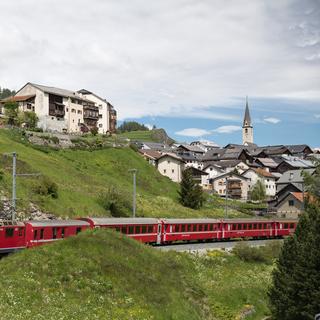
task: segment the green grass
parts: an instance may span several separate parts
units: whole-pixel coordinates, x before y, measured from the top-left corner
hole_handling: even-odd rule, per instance
[[[127,138],[131,140],[136,140],[152,142],[156,142],[153,136],[152,131],[130,131],[132,132],[128,132],[117,134],[118,137],[123,138]]]
[[[212,204],[207,204],[203,209],[198,211],[186,208],[179,204],[177,192],[179,186],[160,174],[154,167],[146,162],[140,155],[129,148],[107,148],[92,151],[84,150],[56,150],[48,148],[33,147],[25,142],[24,138],[20,134],[7,130],[0,130],[0,168],[5,174],[0,182],[0,186],[7,196],[10,196],[12,183],[11,176],[11,159],[2,155],[14,151],[18,152],[18,173],[40,173],[43,177],[47,177],[58,185],[58,198],[54,199],[49,196],[38,195],[33,191],[40,182],[41,178],[17,177],[17,193],[19,209],[27,210],[30,202],[37,204],[40,208],[48,212],[64,217],[87,216],[105,216],[110,215],[98,201],[100,195],[105,192],[108,188],[115,187],[123,193],[124,197],[131,201],[132,187],[132,175],[128,170],[135,167],[138,171],[137,176],[137,195],[138,203],[137,212],[138,216],[168,217],[223,217],[223,208],[217,208]],[[230,216],[240,216],[239,212],[230,210]]]
[[[138,320],[143,319],[206,320],[213,319],[222,320],[241,319],[241,314],[246,310],[256,310],[248,319],[262,319],[268,312],[266,301],[266,289],[270,282],[271,265],[244,262],[232,255],[215,251],[203,256],[172,252],[164,253],[109,230],[91,230],[84,233],[57,243],[17,253],[0,260],[0,311],[2,319],[60,319],[88,319]]]

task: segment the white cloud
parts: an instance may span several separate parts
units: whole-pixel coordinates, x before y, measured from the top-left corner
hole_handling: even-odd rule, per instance
[[[320,114],[315,114],[315,118],[320,119]]]
[[[199,137],[207,135],[211,134],[210,133],[210,131],[202,129],[196,128],[187,128],[185,129],[184,129],[175,133],[176,134],[181,136],[194,137]]]
[[[253,97],[295,97],[320,100],[319,86],[320,80],[319,48],[320,26],[318,0],[298,1],[265,1],[229,0],[227,7],[223,1],[167,0],[158,1],[138,0],[90,0],[77,0],[76,8],[73,0],[17,0],[13,1],[0,1],[0,44],[0,86],[17,89],[29,81],[73,90],[86,88],[109,100],[117,108],[119,119],[147,116],[173,115],[181,112],[183,116],[192,117],[199,116],[229,122],[234,115],[226,112],[216,113],[213,106],[228,107],[235,97],[244,97],[248,94]]]
[[[280,122],[281,122],[281,120],[277,118],[269,117],[268,118],[264,118],[264,121],[268,123],[276,124]]]
[[[224,126],[222,126],[217,128],[213,130],[213,132],[220,133],[232,133],[238,131],[242,129],[240,126],[228,125]]]

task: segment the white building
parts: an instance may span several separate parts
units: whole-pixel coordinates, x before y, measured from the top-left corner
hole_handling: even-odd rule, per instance
[[[210,150],[212,150],[216,148],[219,148],[220,146],[214,142],[205,140],[201,140],[199,141],[195,141],[190,143],[191,146],[196,146],[200,148],[201,149],[206,152]]]
[[[35,84],[33,83],[28,83],[16,92],[16,96],[5,99],[16,101],[19,105],[20,110],[25,111],[32,111],[36,113],[39,119],[38,127],[43,129],[45,131],[71,133],[76,133],[87,132],[91,129],[98,126],[99,114],[99,108],[96,104],[96,101],[91,100],[81,93],[63,89]],[[107,122],[102,124],[110,131],[110,115],[105,114],[104,118]],[[97,96],[92,94],[91,99]],[[113,108],[111,111],[116,112]]]
[[[225,173],[226,173],[222,168],[216,165],[212,164],[207,164],[202,170],[208,174],[207,176],[202,176],[202,178],[201,185],[202,185],[204,189],[208,189],[212,188],[212,184],[210,183],[210,179],[212,179],[216,177]]]
[[[247,178],[248,178],[249,189],[251,190],[255,185],[258,181],[260,181],[264,184],[266,191],[266,195],[269,197],[274,197],[276,194],[276,177],[271,174],[271,173],[264,169],[258,168],[256,169],[250,168],[241,175]]]
[[[176,182],[180,182],[182,177],[182,173],[184,169],[184,162],[181,158],[174,154],[168,153],[166,153],[160,156],[157,160],[157,167],[159,172],[163,175],[169,177],[172,181]]]

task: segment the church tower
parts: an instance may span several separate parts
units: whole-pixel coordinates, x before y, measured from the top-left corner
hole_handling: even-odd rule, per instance
[[[245,145],[249,143],[253,143],[253,127],[251,123],[251,119],[249,111],[248,102],[248,97],[246,97],[246,105],[245,112],[242,129],[242,135],[243,145]]]

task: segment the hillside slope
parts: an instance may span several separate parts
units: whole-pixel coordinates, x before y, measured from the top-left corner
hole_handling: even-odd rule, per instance
[[[91,230],[77,236],[49,245],[13,254],[0,260],[0,309],[1,319],[30,319],[41,320],[62,319],[141,320],[186,320],[208,320],[261,319],[268,313],[266,292],[269,284],[272,266],[259,263],[246,263],[231,255],[215,252],[202,256],[171,252],[164,253],[143,245],[111,230]],[[248,317],[243,316],[248,313],[252,314]]]
[[[111,197],[115,192],[120,202],[124,203],[127,214],[131,213],[132,175],[128,170],[135,167],[138,171],[137,176],[137,214],[141,216],[170,217],[223,216],[223,210],[210,205],[199,211],[188,209],[179,204],[177,198],[177,191],[179,186],[160,174],[153,166],[148,164],[140,155],[129,148],[106,148],[94,151],[65,149],[61,150],[56,150],[34,147],[26,143],[23,136],[8,130],[0,130],[0,169],[4,173],[0,182],[0,186],[7,196],[10,196],[12,182],[11,173],[11,158],[3,155],[14,151],[18,153],[18,159],[17,168],[19,173],[40,173],[41,177],[17,177],[17,196],[19,209],[28,209],[30,202],[34,203],[42,209],[59,216],[68,217],[92,215],[98,216],[111,214],[100,200]],[[58,190],[58,199],[41,193],[41,187],[44,179],[56,183]]]

